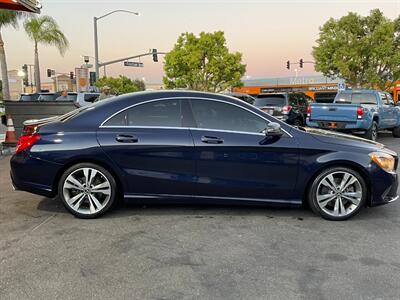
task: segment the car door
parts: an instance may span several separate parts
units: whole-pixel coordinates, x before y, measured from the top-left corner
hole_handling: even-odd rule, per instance
[[[266,137],[263,132],[269,120],[238,104],[221,101],[202,99],[191,99],[190,103],[196,127],[191,129],[195,145],[196,166],[198,179],[197,194],[201,197],[226,197],[240,199],[283,199],[290,202],[296,184],[298,165],[298,152],[296,140],[287,132],[281,138],[271,137]]]
[[[391,112],[391,108],[388,101],[386,94],[382,92],[380,92],[378,93],[379,97],[379,100],[381,104],[379,106],[379,128],[386,128],[390,127]]]
[[[195,163],[193,158],[194,144],[189,130],[183,122],[181,100],[177,99],[166,99],[164,100],[156,100],[136,105],[120,112],[105,122],[99,129],[97,133],[99,143],[111,160],[122,170],[125,186],[125,192],[132,197],[136,195],[191,195],[194,190]]]
[[[386,97],[388,105],[389,105],[389,112],[388,127],[391,128],[396,127],[398,122],[398,109],[395,105],[392,97],[390,93],[385,92]]]

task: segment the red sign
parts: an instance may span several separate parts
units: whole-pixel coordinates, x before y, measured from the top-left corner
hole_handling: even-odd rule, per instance
[[[6,9],[11,10],[24,11],[36,13],[40,13],[41,4],[36,0],[0,0],[0,9]]]

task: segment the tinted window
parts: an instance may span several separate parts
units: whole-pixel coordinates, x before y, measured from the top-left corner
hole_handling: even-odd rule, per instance
[[[272,95],[261,95],[257,96],[256,100],[255,100],[254,104],[256,107],[273,106],[285,106],[286,104],[285,96],[283,95],[274,95],[270,94]]]
[[[91,103],[95,102],[95,101],[99,96],[99,94],[84,94],[84,101],[87,102],[91,102]]]
[[[137,105],[118,114],[104,124],[106,126],[145,126],[180,127],[182,123],[180,100],[161,100]]]
[[[51,94],[43,94],[39,96],[38,100],[41,101],[52,101],[56,99],[59,95]]]
[[[192,100],[191,104],[194,117],[199,128],[227,130],[257,133],[261,132],[265,129],[267,121],[246,110],[231,104],[216,101],[196,100]]]

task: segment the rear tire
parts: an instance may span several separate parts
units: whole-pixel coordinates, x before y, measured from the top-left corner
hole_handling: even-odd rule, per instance
[[[114,178],[106,169],[98,165],[91,163],[79,163],[66,170],[60,179],[58,186],[58,194],[67,210],[78,218],[90,219],[99,217],[108,211],[112,206],[115,201],[116,195],[116,188],[117,186]]]
[[[293,123],[293,126],[296,127],[300,127],[304,126],[303,123],[304,122],[300,119],[295,119]]]
[[[395,127],[392,132],[393,137],[400,138],[400,126],[396,127]]]
[[[364,138],[374,141],[376,141],[376,140],[378,136],[378,123],[375,121],[373,121],[371,126],[364,135]]]
[[[365,205],[367,198],[367,187],[365,181],[359,173],[351,169],[344,167],[334,167],[322,171],[314,180],[308,192],[308,203],[313,212],[325,219],[335,221],[340,221],[348,219],[357,214]]]

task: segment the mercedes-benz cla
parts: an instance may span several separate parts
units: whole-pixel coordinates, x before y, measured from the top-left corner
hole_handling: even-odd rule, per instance
[[[135,199],[183,200],[188,202],[241,203],[266,203],[278,205],[308,205],[314,212],[327,219],[334,220],[344,220],[357,214],[363,207],[384,204],[397,199],[398,178],[396,172],[398,161],[396,153],[377,143],[345,135],[324,131],[292,127],[248,104],[228,96],[200,92],[180,91],[162,91],[129,94],[102,101],[71,112],[61,117],[27,123],[19,140],[16,152],[11,159],[11,177],[15,188],[49,197],[58,196],[69,211],[78,217],[87,218],[97,217],[109,210],[118,198]]]

